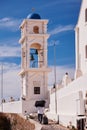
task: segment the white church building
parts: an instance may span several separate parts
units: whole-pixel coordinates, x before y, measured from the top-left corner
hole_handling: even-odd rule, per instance
[[[63,77],[62,84],[56,85],[56,87],[51,89],[51,90],[49,94],[48,87],[48,74],[51,70],[52,69],[48,68],[47,60],[47,41],[49,37],[49,35],[47,32],[47,28],[48,20],[41,19],[40,15],[34,13],[30,15],[25,19],[23,21],[20,26],[21,32],[21,37],[19,41],[21,46],[21,70],[19,74],[21,78],[22,85],[21,90],[21,96],[20,101],[18,101],[2,103],[0,107],[0,111],[7,112],[17,113],[21,113],[24,114],[26,110],[28,113],[35,112],[36,110],[35,106],[35,102],[38,100],[45,100],[46,102],[46,107],[49,107],[49,112],[47,112],[47,114],[49,118],[58,120],[60,124],[67,126],[71,121],[74,126],[78,126],[77,125],[78,120],[82,119],[86,119],[87,111],[87,35],[86,37],[87,31],[87,0],[82,0],[81,8],[80,11],[77,24],[75,28],[75,42],[76,62],[75,79],[72,81],[69,76],[66,72],[65,77]]]
[[[68,73],[65,74],[65,76],[62,81],[62,84],[59,84],[57,88],[56,86],[56,90],[54,89],[51,90],[50,95],[50,112],[48,112],[48,114],[49,118],[53,118],[59,120],[59,123],[64,125],[67,126],[71,121],[74,126],[77,126],[79,120],[83,121],[85,123],[82,119],[86,119],[87,111],[87,0],[82,0],[81,8],[80,11],[77,24],[75,28],[75,42],[76,62],[75,79],[72,81],[68,75]]]

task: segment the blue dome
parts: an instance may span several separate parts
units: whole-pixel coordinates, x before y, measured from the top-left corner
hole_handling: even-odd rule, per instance
[[[40,15],[35,13],[31,14],[30,14],[26,17],[29,19],[41,19]]]

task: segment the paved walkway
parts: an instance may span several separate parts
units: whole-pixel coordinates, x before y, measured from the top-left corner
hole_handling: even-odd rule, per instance
[[[65,128],[60,126],[61,125],[46,125],[48,126],[44,125],[46,126],[42,126],[41,130],[68,130],[66,129]]]
[[[50,120],[49,119],[48,124],[44,125],[45,124],[40,124],[38,121],[36,114],[33,120],[32,118],[30,119],[29,117],[29,121],[35,124],[35,128],[37,128],[34,130],[69,130],[67,128],[63,126],[58,124],[54,121]]]
[[[57,124],[54,122],[48,122],[50,123],[46,125],[42,125],[42,126],[41,130],[69,130],[67,128],[61,125]]]
[[[57,123],[51,120],[49,120],[49,123],[45,125],[44,124],[40,124],[36,119],[35,121],[35,125],[36,125],[38,129],[34,129],[37,130],[69,130],[67,128],[59,124],[55,124]]]

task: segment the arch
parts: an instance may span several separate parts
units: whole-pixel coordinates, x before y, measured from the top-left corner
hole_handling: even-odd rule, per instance
[[[32,43],[30,46],[30,48],[39,49],[41,48],[41,44],[39,43]]]
[[[87,7],[85,10],[85,22],[87,22]]]
[[[33,32],[37,34],[39,33],[39,27],[38,26],[34,26],[33,28]]]

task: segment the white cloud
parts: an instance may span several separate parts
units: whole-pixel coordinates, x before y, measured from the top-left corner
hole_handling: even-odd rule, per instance
[[[5,45],[4,46],[0,46],[0,54],[2,57],[6,56],[4,57],[11,56],[20,56],[21,50],[20,45],[19,47],[17,46],[13,46],[15,47]]]
[[[72,80],[74,78],[74,74],[75,70],[74,67],[68,66],[56,66],[56,83],[60,83],[62,80],[62,79],[66,72],[68,72],[68,73]],[[49,67],[52,69],[52,72],[49,73],[49,80],[48,84],[51,85],[53,85],[55,81],[55,77],[54,68],[53,66]]]
[[[60,34],[58,33],[66,32],[74,30],[74,25],[70,25],[62,26],[64,25],[59,25],[59,26],[55,28],[49,32],[51,35]]]
[[[21,25],[21,19],[17,19],[6,17],[1,19],[0,20],[0,29],[7,29],[13,31],[17,31],[19,28],[20,23]]]
[[[20,97],[21,91],[21,83],[20,76],[18,74],[20,71],[20,67],[18,65],[14,64],[7,64],[7,63],[3,65],[3,73],[4,71],[3,76],[3,97],[8,99],[12,96],[16,98]]]

